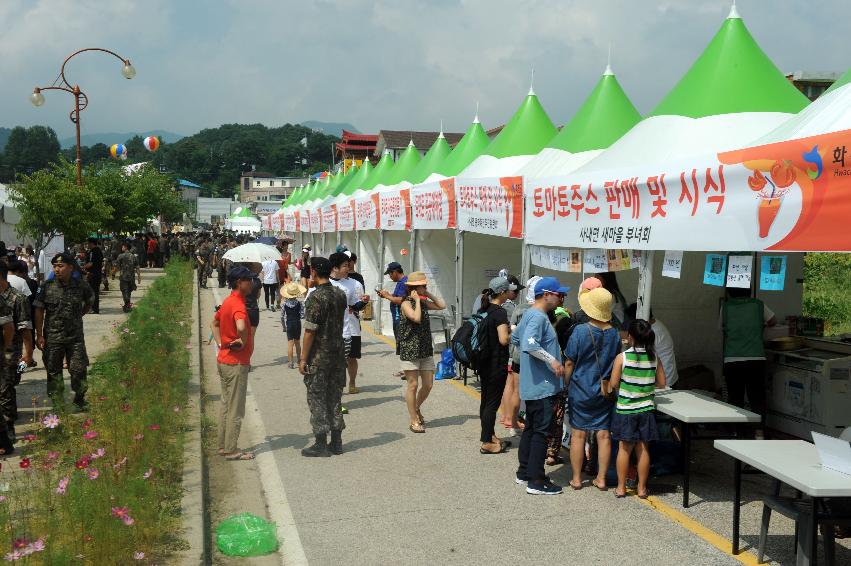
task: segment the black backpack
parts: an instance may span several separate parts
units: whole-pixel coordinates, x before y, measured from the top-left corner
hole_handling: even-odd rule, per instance
[[[452,338],[451,343],[451,350],[456,360],[464,366],[471,369],[476,369],[479,363],[482,352],[486,349],[487,337],[487,329],[486,320],[489,312],[477,312],[462,323]]]

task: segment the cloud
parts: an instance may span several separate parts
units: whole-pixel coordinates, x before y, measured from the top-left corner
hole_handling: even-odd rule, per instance
[[[68,75],[85,89],[92,102],[82,119],[85,132],[162,129],[188,133],[227,122],[260,122],[272,125],[313,119],[350,122],[366,132],[385,128],[436,129],[443,118],[448,130],[464,131],[479,101],[482,123],[491,127],[507,121],[528,90],[532,67],[535,71],[535,89],[553,120],[560,124],[569,119],[596,83],[612,46],[613,66],[628,95],[642,112],[650,111],[683,74],[719,28],[731,5],[726,0],[665,2],[530,0],[341,1],[209,0],[145,0],[3,0],[0,7],[0,95],[4,101],[0,125],[47,123],[63,137],[74,131],[67,117],[72,101],[60,93],[48,93],[46,106],[34,110],[26,99],[34,86],[52,83],[64,56],[83,46],[108,47],[131,59],[140,74],[130,82],[120,77],[120,63],[89,53],[72,62]],[[738,7],[754,37],[782,70],[844,70],[848,63],[840,0],[811,4],[782,0],[768,2],[740,1]]]

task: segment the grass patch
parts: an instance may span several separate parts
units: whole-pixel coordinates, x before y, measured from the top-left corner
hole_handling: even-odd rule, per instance
[[[165,275],[157,279],[125,323],[117,326],[118,344],[100,356],[90,369],[88,400],[91,406],[88,414],[48,413],[36,414],[37,431],[21,445],[22,459],[20,465],[4,464],[0,480],[0,535],[6,560],[23,560],[34,565],[162,563],[171,552],[185,544],[179,539],[185,421],[186,387],[190,374],[188,344],[191,334],[192,272],[187,261],[170,261]]]
[[[843,253],[809,253],[805,255],[804,272],[803,315],[813,317],[822,318],[826,321],[825,335],[834,335],[851,332],[851,293],[848,286],[851,281],[851,254]]]

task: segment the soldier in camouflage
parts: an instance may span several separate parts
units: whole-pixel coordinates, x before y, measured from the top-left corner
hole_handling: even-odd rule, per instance
[[[5,263],[0,263],[0,325],[2,325],[3,335],[4,356],[0,364],[0,449],[5,449],[5,441],[7,436],[10,443],[15,441],[14,423],[17,418],[17,408],[15,387],[16,381],[16,369],[19,362],[23,360],[29,365],[32,361],[33,344],[31,331],[32,326],[29,301],[24,295],[10,286],[7,280],[8,270]]]
[[[299,369],[307,389],[307,401],[311,416],[310,420],[315,438],[315,445],[302,450],[302,455],[309,457],[323,457],[342,453],[342,431],[345,427],[341,404],[342,393],[346,382],[346,363],[343,340],[343,320],[347,305],[345,293],[330,284],[331,263],[327,258],[317,257],[311,260],[312,279],[317,284],[305,303],[304,338],[303,353]],[[327,444],[327,436],[330,431],[331,443]]]
[[[37,347],[43,351],[43,360],[47,374],[47,393],[53,400],[54,407],[64,406],[63,363],[67,356],[72,390],[75,394],[73,403],[81,409],[85,408],[86,381],[88,361],[84,336],[83,317],[93,306],[94,294],[90,286],[75,271],[72,257],[66,252],[52,257],[53,278],[43,283],[33,304],[35,308],[35,331]]]
[[[119,272],[119,283],[124,304],[122,308],[123,312],[129,312],[131,303],[131,294],[136,289],[136,285],[141,283],[141,274],[138,260],[134,254],[130,252],[130,245],[124,241],[121,245],[121,252],[116,259],[115,264]]]
[[[198,280],[200,288],[207,288],[207,279],[211,271],[211,267],[210,262],[212,249],[206,237],[202,237],[198,246],[195,251],[195,258],[197,262],[198,272]]]

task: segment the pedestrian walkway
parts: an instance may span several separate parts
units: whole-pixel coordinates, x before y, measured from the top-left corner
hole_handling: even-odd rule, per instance
[[[90,361],[90,368],[97,356],[111,347],[115,340],[114,328],[129,316],[121,311],[123,302],[117,279],[109,281],[109,291],[100,291],[100,314],[87,314],[83,319],[87,353]],[[19,419],[16,428],[18,434],[27,429],[27,424],[36,409],[44,410],[46,401],[46,376],[41,351],[35,348],[33,356],[38,365],[24,372],[20,385],[16,388],[19,411]],[[142,270],[142,282],[132,296],[133,302],[138,302],[145,295],[155,279],[163,275],[164,270],[160,268]],[[66,369],[64,373],[66,384],[65,391],[66,401],[70,403],[73,395],[70,389],[69,375]]]
[[[477,393],[455,381],[438,381],[422,411],[427,421],[427,434],[410,433],[401,380],[394,376],[399,364],[389,343],[366,332],[358,382],[361,393],[342,397],[347,410],[343,455],[325,459],[302,458],[299,450],[313,442],[302,376],[286,367],[285,341],[277,313],[262,311],[250,381],[249,405],[240,446],[255,451],[255,462],[227,462],[233,478],[249,482],[230,485],[223,505],[231,512],[248,509],[273,519],[285,505],[286,529],[297,528],[298,541],[283,540],[284,549],[296,543],[310,564],[498,564],[567,561],[578,564],[756,564],[752,553],[734,557],[712,545],[707,539],[723,547],[730,536],[732,465],[705,443],[695,444],[696,472],[692,479],[695,506],[687,510],[678,508],[680,476],[650,481],[655,498],[645,503],[632,496],[622,500],[591,487],[551,497],[526,495],[524,487],[514,484],[517,440],[506,455],[480,455]],[[748,478],[742,530],[746,544],[755,545],[761,497],[768,485],[764,478]],[[786,562],[791,558],[792,523],[780,517],[772,518],[769,556]],[[270,478],[283,489],[274,488],[277,500],[266,509],[255,501],[253,490],[267,489]],[[554,481],[567,486],[568,466],[547,469]],[[201,291],[207,312],[202,328],[206,329],[212,312],[213,290]],[[846,545],[837,549],[838,560],[851,556]],[[207,364],[207,380],[218,379]],[[216,290],[223,299],[227,290]]]

